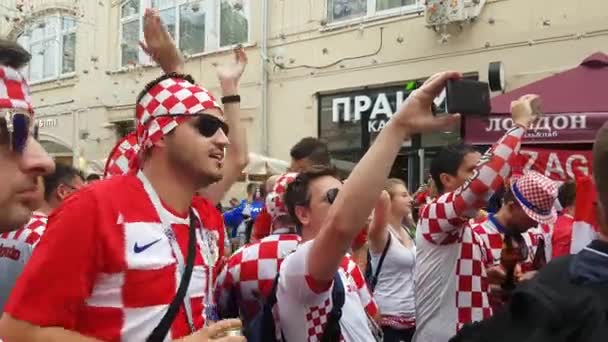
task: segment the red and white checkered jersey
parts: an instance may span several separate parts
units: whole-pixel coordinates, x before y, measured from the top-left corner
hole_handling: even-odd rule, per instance
[[[485,246],[490,250],[491,254],[486,261],[487,262],[486,266],[500,265],[501,252],[503,247],[504,235],[489,218],[482,222],[471,226],[473,230],[483,241]],[[541,230],[539,229],[533,228],[524,233],[521,234],[525,242],[528,249],[528,257],[526,261],[519,264],[524,272],[534,270],[533,263],[540,241],[545,239]]]
[[[16,318],[43,327],[61,327],[105,341],[144,341],[161,320],[174,297],[181,278],[171,246],[162,226],[159,216],[143,187],[142,182],[134,175],[116,177],[90,185],[71,196],[51,215],[45,235],[17,283],[6,307],[6,311]],[[223,235],[221,215],[210,202],[196,197],[191,205],[201,218],[203,227],[195,220],[197,242],[193,273],[186,297],[191,303],[194,324],[197,330],[205,326],[204,305],[210,271],[214,274],[218,265],[206,266],[200,249],[210,241],[221,257],[223,250]],[[165,206],[163,215],[169,218],[174,236],[184,258],[188,255],[189,224],[188,214],[177,213]],[[166,339],[180,338],[191,333],[182,305]]]
[[[0,234],[0,242],[4,243],[5,241],[9,240],[20,241],[32,246],[32,247],[36,247],[40,239],[46,228],[48,217],[47,215],[39,212],[34,212],[32,216],[27,224],[21,228],[15,231],[7,232]]]
[[[417,246],[416,285],[416,310],[417,330],[415,338],[416,342],[443,342],[448,340],[466,323],[478,321],[491,316],[492,312],[488,297],[488,284],[484,265],[484,261],[488,252],[482,240],[467,224],[469,218],[474,217],[480,208],[484,206],[495,191],[504,186],[504,181],[510,174],[512,161],[518,156],[524,129],[520,127],[513,127],[481,159],[473,175],[456,191],[443,194],[421,210],[416,239]]]
[[[307,274],[307,262],[313,240],[300,244],[295,252],[286,257],[280,269],[279,285],[277,291],[277,313],[282,331],[287,341],[319,341],[322,335],[326,321],[332,307],[331,295],[333,282],[325,284],[320,284]],[[355,341],[366,342],[375,340],[368,324],[368,316],[375,316],[378,312],[378,308],[369,291],[362,273],[357,265],[350,255],[345,255],[338,271],[344,285],[345,299],[340,322],[342,336],[342,340],[349,342]]]
[[[271,292],[279,268],[285,257],[295,250],[301,239],[298,234],[274,234],[266,237],[258,242],[246,245],[235,252],[228,260],[224,268],[218,277],[216,286],[217,300],[222,317],[236,317],[240,314],[241,318],[246,322],[254,318],[261,308],[265,300]]]
[[[34,249],[38,243],[46,227],[47,221],[47,216],[41,213],[35,212],[28,223],[23,227],[15,231],[0,234],[0,311],[1,313],[8,298],[11,293],[16,281],[21,274],[25,265],[29,260]]]

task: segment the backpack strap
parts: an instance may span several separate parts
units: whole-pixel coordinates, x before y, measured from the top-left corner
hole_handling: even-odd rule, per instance
[[[370,289],[372,293],[373,293],[377,284],[379,275],[385,258],[388,250],[391,243],[392,236],[390,232],[388,232],[388,236],[386,244],[384,248],[376,269],[373,276],[372,276],[370,284]]]
[[[340,320],[342,315],[342,311],[345,301],[345,295],[344,286],[338,271],[334,274],[334,279],[332,291],[332,308],[330,312],[320,341],[323,342],[332,342],[340,340],[341,333]]]

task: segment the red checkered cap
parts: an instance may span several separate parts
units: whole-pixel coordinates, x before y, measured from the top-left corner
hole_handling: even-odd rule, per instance
[[[271,192],[267,195],[266,200],[266,208],[273,221],[277,218],[281,216],[288,215],[288,211],[283,198],[286,191],[287,187],[290,183],[294,181],[298,174],[296,173],[287,173],[280,176],[277,180]]]
[[[34,112],[31,100],[30,88],[27,82],[21,73],[11,67],[0,65],[0,109],[14,109],[28,112],[33,117]]]
[[[553,224],[557,218],[557,213],[554,204],[558,194],[558,187],[556,182],[537,172],[533,171],[528,171],[521,176],[512,178],[511,183],[511,191],[518,202],[529,217],[539,223],[544,224]]]
[[[138,153],[140,149],[138,142],[137,136],[135,132],[131,132],[122,139],[119,140],[111,152],[107,160],[103,177],[108,178],[113,176],[127,174],[132,169],[132,165],[137,158]]]
[[[170,132],[186,120],[188,114],[199,114],[210,108],[221,108],[213,96],[208,90],[183,79],[177,78],[167,78],[150,88],[148,92],[144,95],[136,105],[137,135],[139,144],[143,150],[151,147],[165,135]]]

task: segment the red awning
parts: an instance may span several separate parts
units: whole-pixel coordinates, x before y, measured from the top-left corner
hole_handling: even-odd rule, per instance
[[[598,52],[586,58],[579,66],[513,90],[507,93],[492,98],[492,114],[488,117],[465,117],[464,134],[466,142],[474,144],[490,144],[498,140],[511,125],[508,115],[511,102],[526,94],[537,94],[541,96],[543,111],[546,115],[537,122],[534,127],[526,136],[525,143],[554,143],[558,142],[585,143],[593,142],[597,131],[608,118],[608,97],[605,92],[608,87],[608,55]]]

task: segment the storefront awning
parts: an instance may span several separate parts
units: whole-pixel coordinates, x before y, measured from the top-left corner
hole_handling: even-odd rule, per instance
[[[492,98],[492,114],[487,117],[479,117],[465,116],[464,133],[465,141],[472,144],[491,144],[497,141],[511,125],[510,116],[510,105],[512,101],[526,94],[537,94],[541,96],[544,116],[535,123],[524,139],[524,143],[538,144],[555,143],[593,143],[597,131],[608,118],[608,97],[605,92],[608,87],[608,55],[598,52],[586,58],[579,66],[516,89],[510,92]]]

